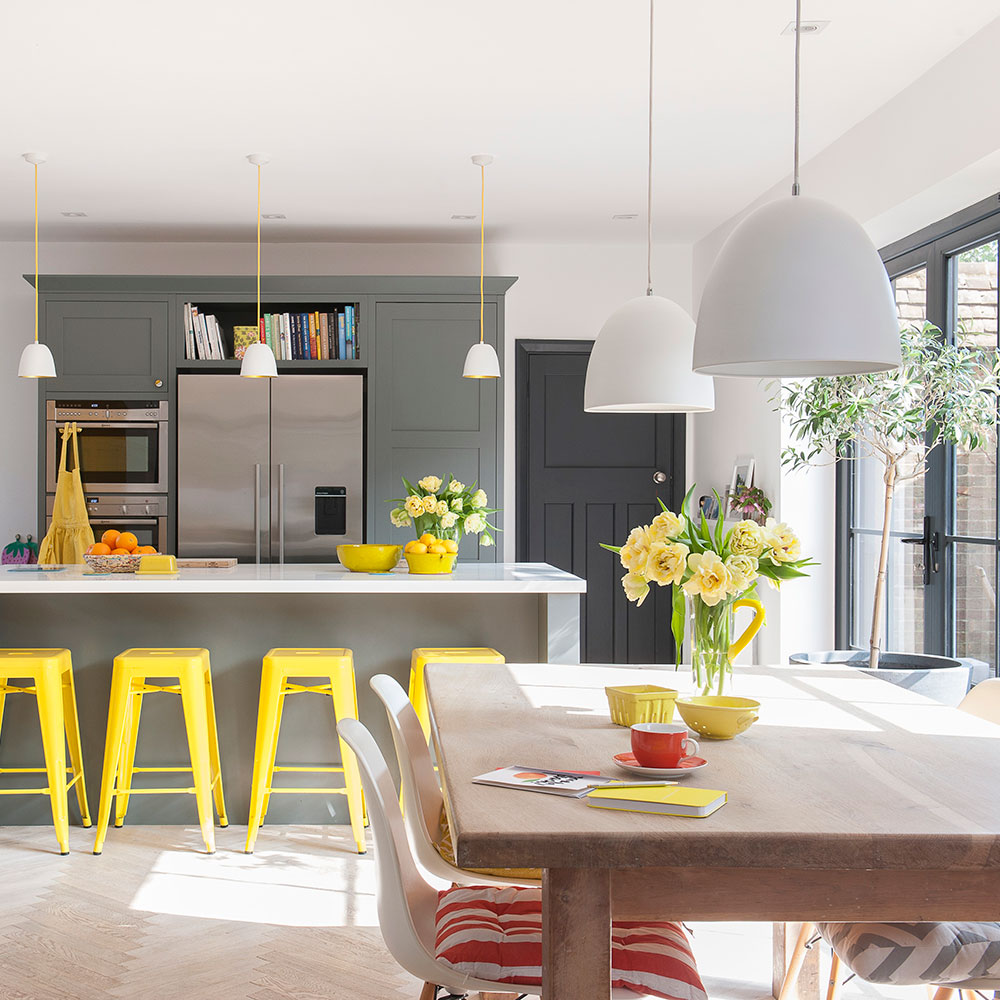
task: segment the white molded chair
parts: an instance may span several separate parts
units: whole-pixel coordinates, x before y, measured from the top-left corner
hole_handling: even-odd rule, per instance
[[[377,877],[377,906],[381,930],[386,946],[399,965],[425,983],[420,1000],[434,1000],[434,985],[443,986],[455,995],[480,991],[540,995],[540,987],[487,981],[468,976],[437,960],[435,956],[435,922],[438,898],[437,891],[422,878],[410,853],[396,790],[384,758],[367,729],[355,719],[342,719],[338,724],[338,733],[357,756],[374,840]],[[613,1000],[633,1000],[640,995],[628,990],[614,989],[610,992]]]
[[[447,883],[500,886],[540,884],[538,880],[479,874],[451,865],[438,851],[434,843],[439,836],[443,796],[419,719],[406,693],[394,678],[383,673],[371,678],[370,685],[386,709],[399,768],[405,809],[404,822],[413,854],[418,864],[428,874]]]
[[[823,926],[824,934],[816,923],[803,923],[779,993],[779,1000],[789,1000],[807,951],[820,937],[833,936],[830,931],[846,925],[827,924]],[[958,709],[993,723],[1000,724],[1000,678],[993,678],[981,682],[971,689],[959,705]],[[940,985],[914,982],[908,985],[925,985],[938,986],[933,1000],[950,1000],[957,991],[963,994],[962,1000],[973,1000],[972,991],[1000,991],[1000,977],[974,979]],[[842,958],[833,950],[827,1000],[837,1000],[841,983],[840,974]],[[865,925],[871,930],[877,930],[879,924]],[[891,930],[885,937],[891,938]],[[900,982],[893,985],[907,985]],[[888,929],[892,924],[884,924]]]

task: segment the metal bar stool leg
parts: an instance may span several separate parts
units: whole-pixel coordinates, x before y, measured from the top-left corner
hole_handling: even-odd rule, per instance
[[[209,754],[212,774],[214,801],[219,820],[220,827],[225,828],[229,825],[225,806],[216,714],[214,700],[214,693],[210,669],[205,674],[206,704],[206,713],[208,721]]]
[[[119,829],[125,820],[130,800],[130,793],[134,771],[134,766],[138,732],[143,698],[142,693],[132,690],[130,685],[130,693],[127,697],[126,715],[119,761],[119,767],[116,779],[115,820],[114,825]]]
[[[116,662],[113,671],[99,805],[97,820],[97,829],[93,851],[95,855],[101,855],[110,819],[112,800],[115,790],[125,725],[129,694],[128,689],[129,685],[123,670]]]
[[[273,771],[278,734],[280,703],[283,699],[282,691],[283,681],[279,672],[266,658],[262,667],[255,750],[248,831],[245,853],[253,853],[256,837],[264,816],[266,789],[270,787]]]
[[[84,829],[92,826],[88,805],[83,765],[81,740],[73,674],[71,669],[65,672],[62,679],[62,690],[63,710],[69,754],[75,781],[74,785],[81,816],[81,821]],[[0,717],[2,717],[2,703],[3,695],[0,693]]]
[[[36,682],[37,701],[53,821],[61,855],[69,854],[68,816],[66,770],[66,732],[63,708],[62,675],[53,667],[48,666],[39,673]]]
[[[347,794],[350,821],[359,854],[364,854],[367,850],[364,831],[364,802],[357,760],[353,752],[342,739],[338,737]],[[330,677],[335,716],[338,723],[343,718],[357,718],[356,695],[353,668],[349,667],[334,672]]]
[[[188,741],[199,823],[207,852],[211,854],[215,852],[214,823],[212,804],[212,782],[208,730],[206,683],[204,670],[198,666],[185,665],[180,672],[180,684],[184,718]]]

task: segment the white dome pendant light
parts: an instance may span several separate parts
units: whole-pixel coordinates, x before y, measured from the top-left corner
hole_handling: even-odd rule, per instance
[[[485,203],[485,167],[493,162],[493,156],[481,154],[472,156],[472,162],[481,168],[481,216],[480,267],[480,340],[468,350],[463,372],[464,378],[499,378],[501,375],[498,356],[493,346],[484,342],[484,253],[485,219],[484,215]]]
[[[714,410],[714,383],[711,378],[692,372],[692,355],[695,325],[686,311],[673,301],[653,294],[651,274],[652,230],[653,19],[653,0],[650,0],[647,195],[647,294],[627,301],[606,320],[595,341],[588,364],[584,395],[584,409],[588,412],[704,412]]]
[[[791,195],[756,209],[736,227],[723,246],[705,288],[698,316],[694,353],[694,370],[712,375],[759,377],[804,377],[885,371],[901,364],[899,329],[892,289],[880,255],[860,225],[845,212],[821,200],[799,195],[799,140],[801,0],[795,0],[793,181]]]
[[[240,376],[250,378],[274,378],[278,375],[274,354],[264,342],[256,342],[249,345],[242,360]],[[247,160],[257,167],[257,261],[256,280],[257,328],[260,329],[261,307],[260,285],[261,274],[261,167],[269,161],[268,157],[260,153],[247,155]]]
[[[35,270],[34,293],[34,340],[23,349],[19,362],[18,377],[35,379],[56,377],[54,359],[48,346],[39,342],[39,294],[38,241],[38,164],[46,162],[46,155],[39,153],[24,153],[23,158],[34,166],[34,252]]]

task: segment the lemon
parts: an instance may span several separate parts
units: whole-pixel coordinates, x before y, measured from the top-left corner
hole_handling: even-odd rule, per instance
[[[443,544],[445,548],[445,551],[452,554],[457,553],[458,549],[458,544],[455,540],[451,539],[443,540]]]
[[[419,543],[428,546],[435,544],[438,540],[436,537],[429,533],[424,533],[419,539]]]

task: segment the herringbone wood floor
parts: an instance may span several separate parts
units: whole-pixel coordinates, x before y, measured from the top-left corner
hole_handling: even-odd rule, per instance
[[[102,857],[92,856],[93,831],[71,828],[71,855],[60,858],[50,827],[0,828],[0,1000],[240,1000],[341,1000],[417,1000],[420,984],[397,967],[382,943],[374,903],[374,865],[352,851],[349,827],[263,827],[253,857],[242,854],[246,827],[217,831],[218,849],[214,856],[203,855],[195,828],[129,826],[110,830]]]

